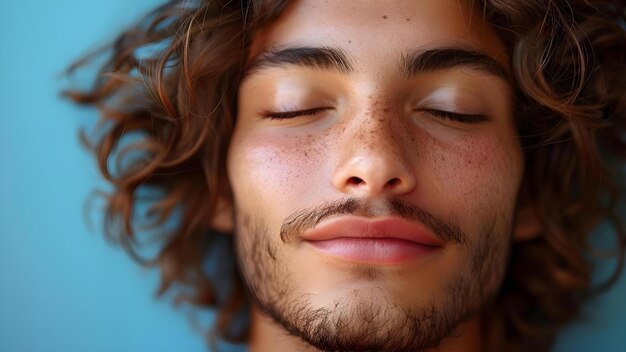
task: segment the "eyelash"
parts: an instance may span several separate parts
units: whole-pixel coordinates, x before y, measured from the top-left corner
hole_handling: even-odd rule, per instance
[[[425,112],[435,117],[468,124],[474,124],[484,122],[488,120],[487,115],[477,114],[463,114],[449,111],[434,109],[422,109],[414,111],[418,112]]]
[[[462,114],[443,110],[433,109],[420,109],[415,112],[425,112],[434,117],[469,124],[473,124],[487,121],[487,117],[485,115],[477,114]],[[317,108],[301,110],[280,112],[268,112],[264,114],[266,118],[273,120],[278,120],[289,119],[301,116],[312,116],[333,108],[327,107],[320,108]]]
[[[278,112],[268,112],[263,115],[268,118],[272,120],[278,120],[289,119],[301,116],[312,116],[320,113],[327,110],[332,109],[329,107],[322,107],[320,108],[316,108],[301,110],[292,111]]]

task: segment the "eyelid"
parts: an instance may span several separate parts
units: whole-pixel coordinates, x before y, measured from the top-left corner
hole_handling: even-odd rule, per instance
[[[262,114],[264,118],[266,118],[274,120],[278,120],[294,118],[300,116],[308,116],[315,115],[327,110],[334,109],[331,107],[319,107],[317,108],[304,109],[298,110],[276,111],[267,111]]]
[[[416,112],[423,112],[431,115],[437,118],[446,119],[463,123],[470,124],[475,124],[489,121],[488,115],[482,114],[469,114],[439,109],[423,108],[413,110]]]

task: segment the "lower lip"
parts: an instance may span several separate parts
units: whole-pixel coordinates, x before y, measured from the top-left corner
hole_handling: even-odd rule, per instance
[[[413,260],[422,257],[431,253],[440,247],[422,245],[414,242],[400,239],[388,238],[335,238],[335,239],[316,241],[306,241],[311,245],[321,251],[332,256],[351,261],[376,264],[394,264]]]

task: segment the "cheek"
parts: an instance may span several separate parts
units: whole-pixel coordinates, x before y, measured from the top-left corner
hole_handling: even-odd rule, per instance
[[[256,204],[259,210],[263,209],[264,215],[269,213],[268,207],[277,208],[274,212],[284,219],[293,209],[287,209],[287,205],[304,204],[302,200],[310,199],[315,192],[316,186],[315,182],[321,178],[323,147],[311,137],[274,137],[270,135],[256,135],[243,138],[234,138],[229,156],[229,178],[239,207],[247,207],[251,204]]]
[[[442,200],[442,204],[448,205],[463,222],[472,222],[477,218],[492,217],[503,212],[512,213],[515,203],[523,169],[521,148],[512,135],[510,140],[501,139],[491,134],[487,135],[462,138],[452,143],[445,143],[434,140],[430,141],[429,149],[433,152],[427,154],[428,165],[432,166],[432,178],[429,183],[433,185],[432,192]]]

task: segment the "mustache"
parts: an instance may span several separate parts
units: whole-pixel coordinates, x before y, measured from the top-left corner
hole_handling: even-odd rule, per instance
[[[283,222],[280,232],[280,238],[283,243],[288,244],[298,241],[298,235],[317,226],[322,221],[330,217],[340,215],[353,215],[369,217],[380,216],[397,216],[412,221],[419,222],[431,230],[436,237],[443,242],[452,242],[465,245],[467,237],[460,227],[457,221],[452,219],[445,221],[422,208],[397,199],[382,200],[374,201],[363,198],[350,197],[346,199],[322,204],[318,206],[297,211],[289,215]]]

